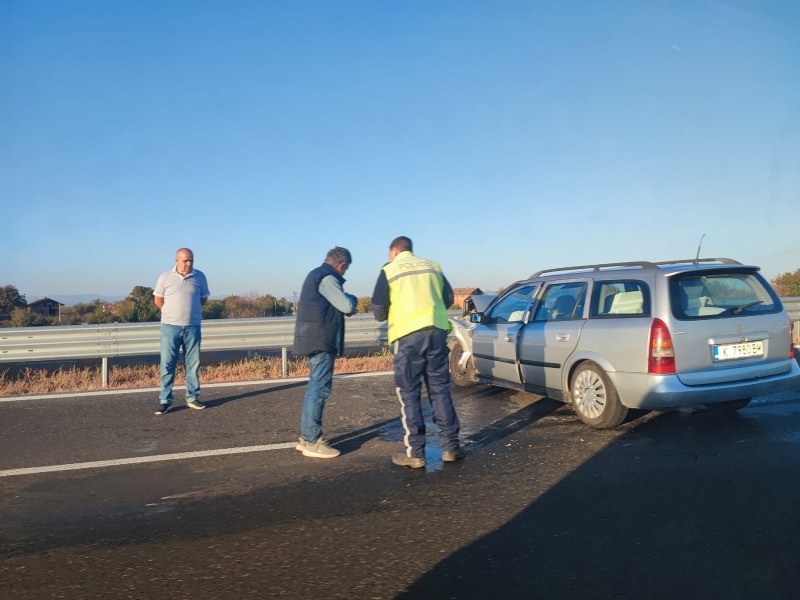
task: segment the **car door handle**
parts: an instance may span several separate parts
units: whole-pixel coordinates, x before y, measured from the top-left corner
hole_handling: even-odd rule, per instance
[[[505,336],[505,341],[509,342],[513,342],[514,340],[509,336]]]
[[[555,338],[556,342],[563,342],[568,341],[569,337],[569,334],[563,333],[561,334],[557,334]]]

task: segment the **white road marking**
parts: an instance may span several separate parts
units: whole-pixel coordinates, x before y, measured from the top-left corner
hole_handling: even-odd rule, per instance
[[[0,470],[0,477],[5,477],[97,468],[195,458],[295,448],[296,442],[265,445],[160,455],[138,457],[37,467]],[[96,396],[113,396],[128,394],[158,392],[160,388],[110,389],[98,391],[0,398],[0,402],[7,402],[31,400],[72,399]],[[308,381],[308,376],[299,378],[275,379],[242,382],[209,383],[203,384],[203,388],[229,387],[259,385],[277,385],[296,382]],[[393,372],[370,372],[334,375],[334,379],[364,378],[391,375]],[[185,389],[185,386],[175,386],[175,389]]]
[[[294,448],[297,442],[290,442],[265,445],[221,449],[139,457],[89,462],[26,468],[20,468],[0,471],[0,477],[5,477],[56,472],[72,470],[78,470],[109,467],[115,466],[196,458],[267,451]]]

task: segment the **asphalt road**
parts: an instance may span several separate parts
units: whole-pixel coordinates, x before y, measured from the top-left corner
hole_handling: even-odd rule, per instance
[[[637,414],[615,431],[593,431],[582,425],[568,407],[539,396],[479,386],[455,392],[468,458],[456,464],[442,464],[435,434],[429,436],[427,469],[417,471],[393,467],[388,457],[400,447],[401,429],[390,375],[337,379],[325,413],[326,435],[344,454],[335,460],[308,459],[293,449],[304,382],[278,382],[204,388],[207,411],[179,410],[155,417],[156,395],[153,391],[0,402],[0,598],[425,598],[760,599],[796,597],[800,584],[800,453],[800,392],[760,398],[736,415],[710,411]]]

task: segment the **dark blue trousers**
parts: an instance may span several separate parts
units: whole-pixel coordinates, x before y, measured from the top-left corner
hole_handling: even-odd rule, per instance
[[[459,421],[453,405],[450,388],[451,380],[448,365],[449,351],[446,332],[435,327],[414,332],[395,341],[393,362],[396,391],[401,407],[401,419],[404,431],[403,440],[407,456],[424,459],[425,437],[426,430],[421,407],[421,393],[424,381],[432,408],[434,422],[438,429],[442,450],[453,450],[459,446]]]

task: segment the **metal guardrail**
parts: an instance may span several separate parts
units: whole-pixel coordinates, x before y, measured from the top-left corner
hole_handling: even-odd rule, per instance
[[[91,325],[14,328],[0,329],[0,363],[18,363],[98,358],[102,360],[102,379],[104,388],[108,380],[108,359],[129,356],[156,355],[160,353],[159,322]],[[293,342],[295,319],[291,317],[208,320],[202,323],[202,351],[280,349],[282,353],[282,371],[285,377],[288,370],[288,350]],[[345,330],[345,346],[350,348],[387,345],[387,323],[378,323],[370,313],[347,318]]]
[[[785,297],[780,299],[789,314],[791,320],[794,324],[793,341],[795,346],[800,346],[800,297]]]
[[[103,382],[107,382],[107,359],[128,356],[157,355],[160,351],[159,332],[160,324],[155,322],[92,325],[10,328],[0,328],[0,363],[17,363],[99,358],[103,360]],[[282,351],[284,373],[287,367],[287,353],[292,344],[295,321],[294,317],[206,320],[202,326],[202,351],[278,349]],[[345,347],[359,347],[382,346],[387,344],[387,324],[377,322],[371,314],[360,314],[346,319]],[[800,297],[780,298],[794,323],[794,343],[800,346]],[[460,311],[451,311],[451,315],[458,316]]]
[[[84,358],[106,358],[155,354],[160,353],[159,322],[149,323],[137,323],[17,328],[0,329],[0,362],[20,362],[75,359]],[[276,349],[292,347],[295,321],[294,317],[207,320],[202,323],[202,351]],[[347,319],[345,331],[345,345],[350,346],[368,346],[385,345],[387,341],[387,324],[376,322],[372,315],[357,315]]]

